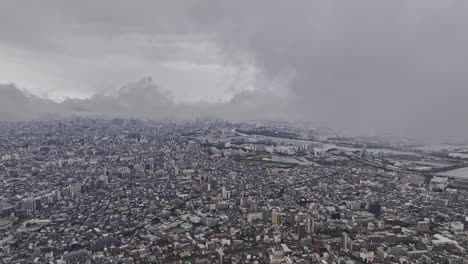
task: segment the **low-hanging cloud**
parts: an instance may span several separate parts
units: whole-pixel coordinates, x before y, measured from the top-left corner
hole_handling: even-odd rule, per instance
[[[115,117],[136,118],[150,120],[165,120],[169,119],[190,120],[207,117],[222,118],[233,120],[245,120],[247,116],[249,120],[262,119],[285,119],[288,115],[283,99],[260,91],[246,91],[238,94],[229,101],[216,103],[199,102],[177,103],[169,93],[165,92],[148,76],[136,82],[130,83],[118,89],[117,93],[110,95],[98,94],[86,99],[68,99],[60,103],[26,94],[13,84],[0,84],[0,120],[30,120],[48,117],[67,117],[77,115],[95,117],[104,117],[111,118]],[[277,110],[271,111],[274,104]]]

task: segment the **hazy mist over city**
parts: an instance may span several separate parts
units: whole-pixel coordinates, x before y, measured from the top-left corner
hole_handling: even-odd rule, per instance
[[[89,264],[268,264],[468,264],[468,0],[59,0],[0,0],[0,263]]]
[[[338,1],[320,1],[33,1],[2,1],[0,11],[0,98],[0,120],[28,120],[53,115],[121,116],[148,119],[193,119],[201,117],[217,117],[232,120],[286,120],[316,122],[355,133],[370,134],[381,133],[444,141],[464,141],[468,139],[468,124],[465,120],[468,110],[468,2],[426,0],[404,1]]]

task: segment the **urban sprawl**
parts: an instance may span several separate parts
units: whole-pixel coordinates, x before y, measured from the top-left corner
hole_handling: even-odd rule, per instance
[[[468,176],[449,174],[468,167],[468,147],[453,145],[430,147],[402,139],[347,136],[334,131],[281,122],[232,122],[213,120],[161,122],[124,119],[103,120],[79,117],[68,120],[56,121],[0,122],[0,263],[320,263],[352,264],[357,263],[467,263]]]

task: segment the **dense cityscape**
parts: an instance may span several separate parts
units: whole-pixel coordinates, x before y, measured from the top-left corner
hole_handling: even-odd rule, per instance
[[[468,0],[303,0],[283,1],[261,0],[227,0],[165,1],[144,0],[38,1],[0,0],[0,264],[415,264],[468,264]]]
[[[351,137],[335,131],[277,122],[249,122],[237,123],[218,120],[160,122],[118,118],[111,120],[73,118],[58,121],[4,122],[0,124],[0,263],[308,263],[334,263],[341,264],[364,263],[467,263],[468,177],[468,148],[461,146],[426,146],[413,144],[408,140],[377,137]]]

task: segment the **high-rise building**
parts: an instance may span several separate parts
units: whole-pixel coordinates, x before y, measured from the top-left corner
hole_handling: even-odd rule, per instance
[[[347,233],[345,232],[343,232],[342,237],[342,249],[345,250],[348,248],[348,242],[349,238]]]
[[[314,233],[315,231],[315,220],[313,218],[309,217],[307,219],[307,232],[310,233]]]
[[[239,203],[241,207],[244,207],[245,205],[245,201],[243,197],[240,198],[240,203]]]
[[[307,216],[303,213],[301,212],[297,214],[297,222],[303,222],[305,220],[305,216]]]
[[[226,187],[222,187],[222,197],[225,201],[226,200],[230,199],[231,194],[229,190],[228,192],[225,188]]]
[[[28,199],[24,199],[21,201],[20,208],[22,210],[32,211],[36,210],[36,204],[34,199],[32,198],[26,198]]]
[[[54,198],[56,201],[60,201],[62,198],[61,192],[58,190],[54,190],[53,192]]]
[[[280,221],[280,216],[279,212],[275,211],[272,211],[272,215],[271,217],[272,221],[272,225],[278,225]]]
[[[216,251],[219,255],[219,263],[222,264],[223,262],[224,253],[222,248],[218,248],[217,250],[216,248]]]
[[[40,210],[42,209],[42,205],[41,198],[39,197],[34,199],[35,207],[36,210]]]
[[[295,233],[298,237],[298,240],[300,240],[305,237],[306,229],[305,225],[303,223],[299,223],[295,225]]]
[[[430,228],[430,223],[425,221],[421,221],[417,223],[417,230],[420,232],[429,232]]]
[[[91,256],[89,251],[85,250],[77,250],[79,251],[74,251],[66,254],[62,256],[62,259],[68,263],[83,262],[89,259],[90,259]]]
[[[296,223],[296,210],[293,210],[293,209],[289,211],[288,221],[291,226],[294,227]]]
[[[346,204],[347,208],[354,211],[356,210],[360,210],[361,208],[361,203],[359,202],[353,202],[347,201]]]

